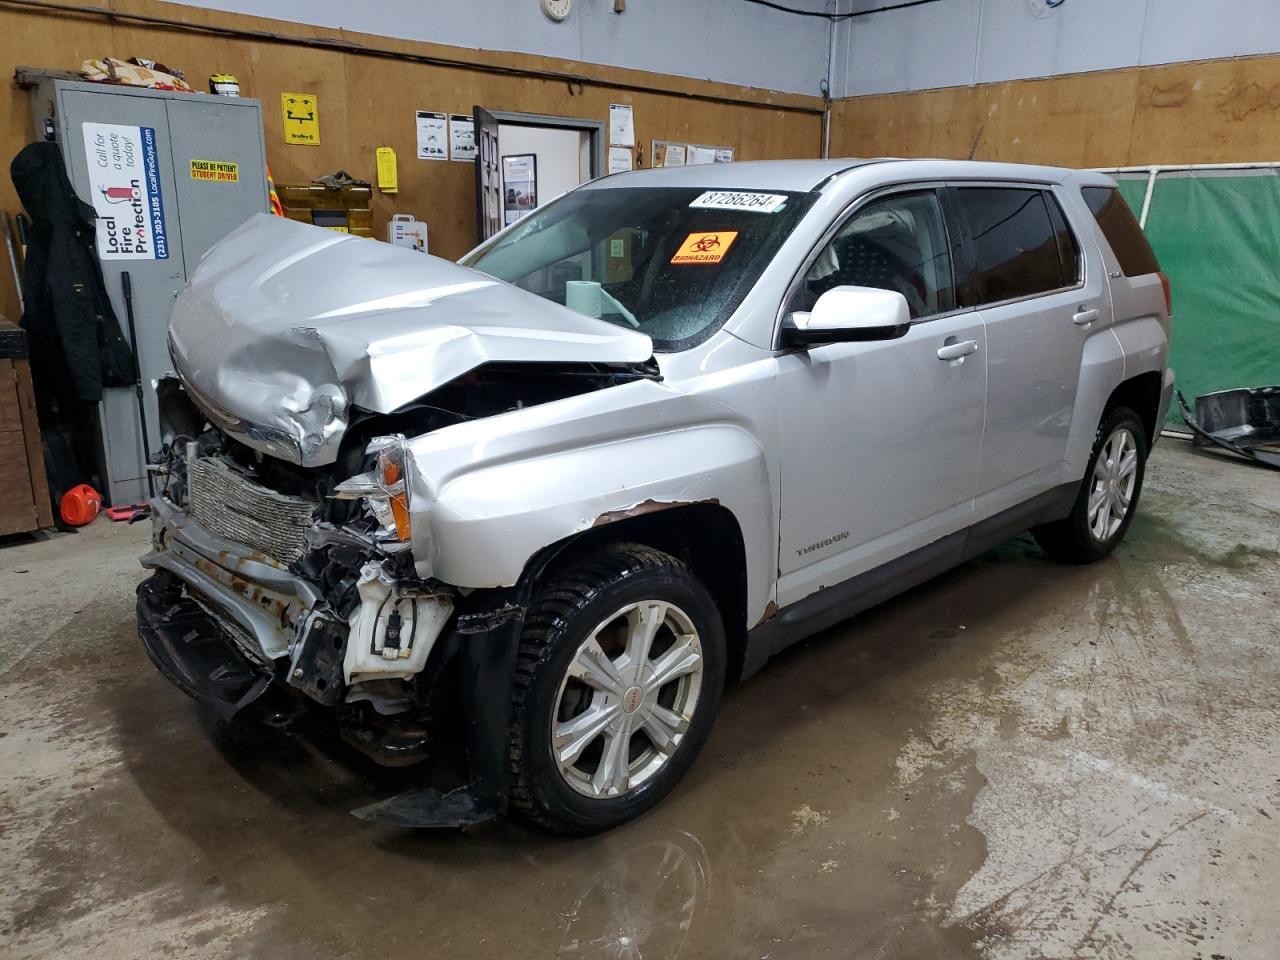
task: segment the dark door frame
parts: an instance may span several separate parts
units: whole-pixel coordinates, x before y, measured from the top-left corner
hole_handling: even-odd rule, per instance
[[[602,176],[605,169],[604,154],[604,121],[508,111],[488,110],[489,114],[502,124],[533,126],[589,132],[590,138],[590,169],[589,174],[592,179]]]

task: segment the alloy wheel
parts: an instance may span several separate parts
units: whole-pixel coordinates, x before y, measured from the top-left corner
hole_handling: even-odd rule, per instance
[[[614,798],[633,790],[655,775],[679,748],[691,724],[701,691],[704,666],[700,637],[690,617],[674,603],[651,599],[627,605],[598,625],[576,651],[560,684],[551,721],[551,752],[562,777],[575,791],[593,798]]]
[[[1087,517],[1089,531],[1095,541],[1102,543],[1114,536],[1124,523],[1131,507],[1138,474],[1138,447],[1135,437],[1127,427],[1119,427],[1108,437],[1097,458],[1091,480]]]

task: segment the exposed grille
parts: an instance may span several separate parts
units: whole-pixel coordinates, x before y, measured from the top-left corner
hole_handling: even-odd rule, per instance
[[[248,546],[285,563],[294,561],[303,554],[305,532],[311,524],[314,506],[310,501],[280,494],[252,482],[231,469],[220,460],[213,458],[198,458],[188,464],[189,508],[196,520],[208,530],[225,538]]]

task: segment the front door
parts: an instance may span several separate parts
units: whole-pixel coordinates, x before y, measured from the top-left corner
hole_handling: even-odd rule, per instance
[[[976,311],[956,309],[952,244],[944,221],[938,191],[917,188],[876,198],[854,211],[812,263],[786,310],[806,310],[825,291],[842,284],[896,290],[906,297],[914,321],[907,334],[896,340],[816,346],[780,356],[778,363],[781,469],[779,604],[785,606],[964,528],[970,521],[980,464],[986,384],[986,338],[982,321]]]

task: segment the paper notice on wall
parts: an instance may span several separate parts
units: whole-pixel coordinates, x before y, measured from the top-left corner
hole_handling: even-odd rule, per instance
[[[537,163],[535,154],[502,156],[504,207],[504,226],[513,223],[530,213],[538,205],[537,192]]]
[[[463,115],[451,114],[449,120],[450,157],[453,161],[465,162],[474,162],[477,154],[475,137],[474,118],[469,115]]]
[[[376,160],[377,182],[380,191],[388,194],[398,192],[398,176],[397,159],[394,148],[384,146],[376,148],[375,154]]]
[[[688,148],[687,164],[691,165],[708,164],[715,162],[716,148],[697,146],[695,145]]]
[[[715,151],[715,157],[714,162],[719,163],[724,163],[733,162],[734,158],[734,152],[733,148],[717,148]]]
[[[633,168],[631,147],[614,147],[610,146],[608,153],[608,173],[612,174],[631,171]]]
[[[635,143],[635,138],[632,106],[625,104],[610,104],[609,141],[611,145],[633,147]]]
[[[668,144],[665,149],[663,164],[664,167],[674,167],[686,165],[687,157],[687,150],[686,145],[680,144]]]
[[[448,160],[448,123],[446,114],[426,111],[416,111],[417,159]]]
[[[169,253],[156,133],[153,128],[127,125],[84,122],[83,133],[92,204],[97,215],[96,227],[98,255],[104,260],[134,259],[139,260],[168,259]]]

